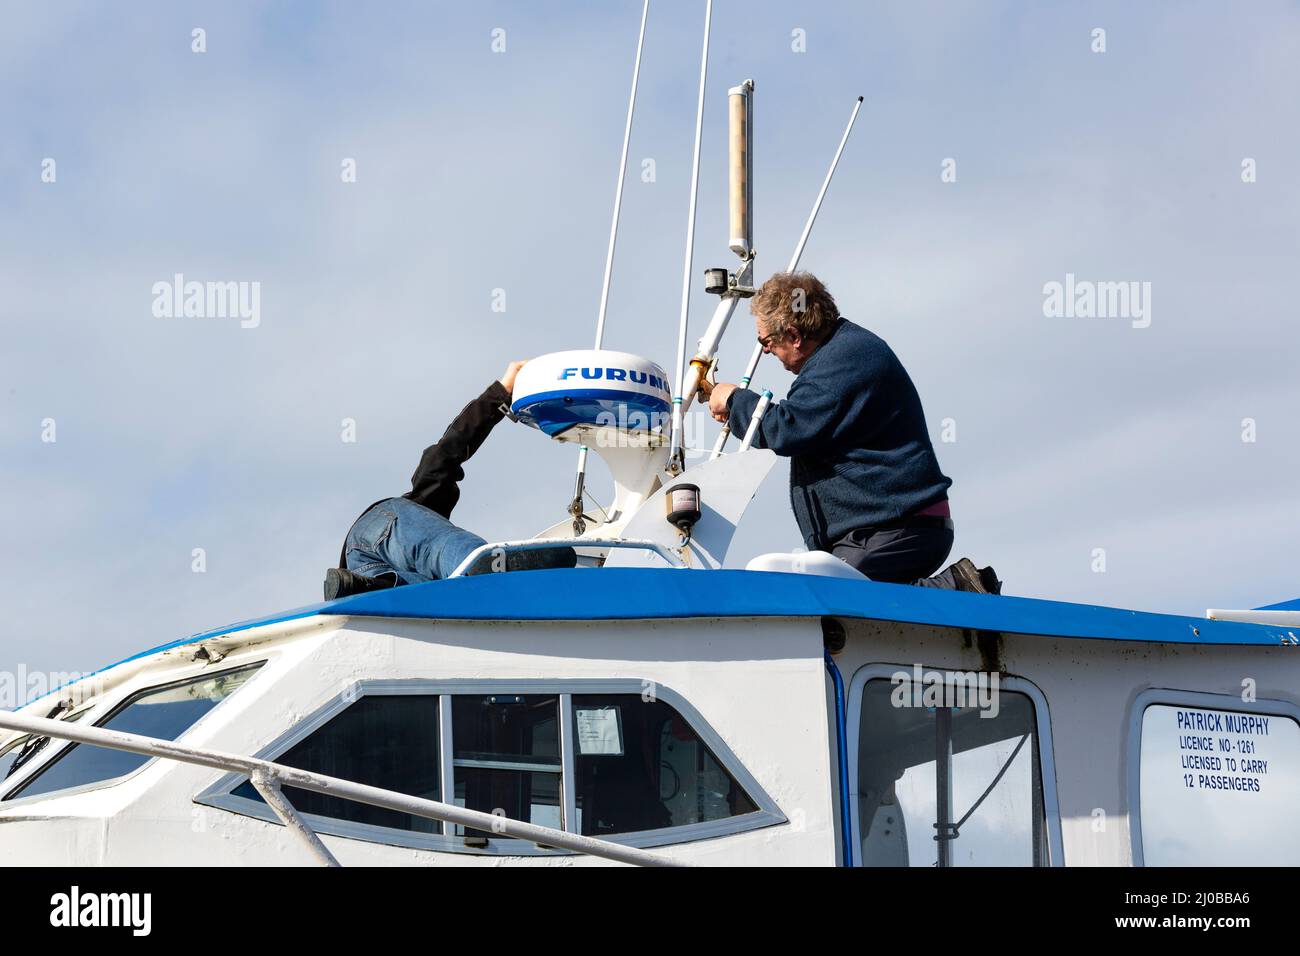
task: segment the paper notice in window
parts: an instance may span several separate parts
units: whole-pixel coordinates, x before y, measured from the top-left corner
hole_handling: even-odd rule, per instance
[[[602,755],[619,756],[623,755],[620,714],[617,707],[591,709],[577,708],[576,712],[578,752],[582,755]]]

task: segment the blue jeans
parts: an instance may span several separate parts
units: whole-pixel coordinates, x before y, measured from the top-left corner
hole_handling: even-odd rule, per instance
[[[359,517],[347,534],[345,546],[345,557],[347,569],[370,578],[393,572],[404,585],[448,577],[473,550],[485,543],[484,539],[455,525],[439,514],[406,498],[394,497],[377,503]]]

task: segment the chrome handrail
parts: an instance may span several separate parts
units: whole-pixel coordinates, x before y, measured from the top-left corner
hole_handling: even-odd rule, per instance
[[[315,832],[280,793],[280,787],[287,786],[520,839],[542,846],[560,848],[633,865],[652,866],[685,866],[683,862],[612,842],[516,820],[294,768],[261,759],[180,744],[176,742],[51,719],[0,711],[0,728],[61,739],[247,775],[254,786],[285,825],[303,841],[317,861],[332,867],[339,864]]]
[[[632,548],[652,551],[677,568],[687,568],[688,564],[681,556],[661,543],[648,539],[565,537],[567,538],[533,539],[487,543],[476,548],[466,557],[447,578],[461,577],[484,553],[493,553],[499,549],[505,553],[565,547],[582,548],[592,547],[603,548]]]

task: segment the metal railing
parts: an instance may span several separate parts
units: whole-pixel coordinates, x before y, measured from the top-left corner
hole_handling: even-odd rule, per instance
[[[129,733],[0,711],[0,728],[186,763],[246,775],[284,826],[301,840],[317,862],[330,867],[340,865],[307,821],[290,804],[280,790],[288,786],[369,805],[528,841],[540,846],[564,849],[632,865],[651,866],[685,866],[680,861],[607,841],[353,782],[254,758]]]
[[[680,555],[661,543],[647,539],[568,537],[548,539],[532,539],[487,543],[474,549],[448,577],[453,578],[462,576],[480,560],[483,555],[500,553],[504,555],[511,553],[566,547],[577,548],[628,548],[652,551],[676,568],[688,568],[687,563]]]

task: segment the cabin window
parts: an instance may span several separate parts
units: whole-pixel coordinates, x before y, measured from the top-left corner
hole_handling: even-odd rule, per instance
[[[1142,862],[1150,866],[1294,866],[1300,863],[1300,829],[1294,824],[1296,795],[1300,794],[1300,726],[1293,717],[1275,711],[1221,709],[1226,698],[1192,695],[1193,703],[1152,703],[1141,712],[1138,809]]]
[[[575,748],[575,800],[580,832],[586,835],[604,836],[714,821],[757,811],[757,806],[680,714],[661,700],[646,701],[636,694],[574,695],[572,705]]]
[[[977,684],[949,680],[952,693],[945,697],[943,678],[956,676],[939,673],[929,686],[887,678],[867,680],[862,686],[858,733],[857,795],[863,866],[1047,866],[1048,858],[1040,751],[1033,703],[1027,695],[992,686],[980,691]]]
[[[473,810],[501,814],[508,818],[559,829],[563,827],[561,783],[562,773],[559,733],[559,696],[508,694],[456,695],[452,703],[453,768],[456,804]],[[476,841],[488,837],[481,831],[470,830],[468,835]],[[457,825],[453,832],[463,835],[466,831]]]
[[[314,732],[275,759],[278,764],[432,800],[440,800],[438,697],[434,696],[376,695],[361,697]],[[285,785],[283,792],[297,811],[336,820],[429,833],[440,832],[438,821]],[[232,793],[262,803],[261,794],[246,780]]]
[[[166,740],[175,740],[206,714],[241,687],[261,665],[259,664],[146,689],[129,697],[96,726]],[[6,796],[6,800],[40,795],[107,782],[134,772],[151,759],[143,755],[82,744],[72,744],[28,782]]]
[[[643,681],[486,681],[366,681],[303,722],[258,754],[265,760],[568,832],[628,839],[635,846],[654,846],[714,837],[782,822],[781,812],[688,704],[662,686],[654,699],[643,699]],[[375,808],[286,786],[283,793],[319,832],[396,845],[448,851],[530,855],[549,851],[503,834]],[[196,798],[199,802],[273,821],[276,817],[244,776],[231,773]]]

